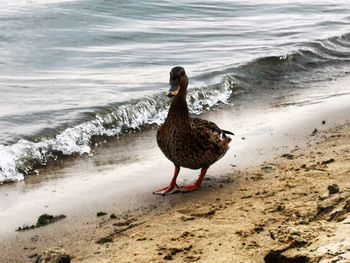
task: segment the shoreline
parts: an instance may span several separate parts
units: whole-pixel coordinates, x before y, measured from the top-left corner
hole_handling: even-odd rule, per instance
[[[274,157],[294,151],[300,151],[307,148],[310,139],[321,139],[323,132],[337,126],[349,123],[349,107],[347,103],[349,95],[329,98],[315,104],[258,110],[252,110],[243,116],[240,112],[229,109],[206,114],[204,118],[215,121],[220,126],[235,133],[229,152],[219,163],[210,168],[207,179],[199,191],[183,195],[182,194],[166,197],[157,197],[150,194],[153,190],[169,182],[173,167],[157,149],[153,130],[113,141],[105,147],[95,149],[92,157],[68,160],[61,165],[50,166],[42,170],[43,178],[31,177],[15,185],[1,186],[1,196],[3,200],[0,205],[0,219],[6,227],[1,228],[0,239],[6,244],[0,248],[2,256],[0,262],[32,261],[28,257],[48,247],[61,246],[77,260],[96,262],[108,259],[91,255],[89,251],[97,251],[96,238],[110,234],[112,227],[110,221],[95,217],[97,212],[104,211],[109,214],[114,213],[121,218],[126,217],[144,217],[161,214],[168,210],[174,212],[174,207],[183,206],[196,200],[204,194],[210,196],[220,195],[223,188],[237,199],[247,180],[240,178],[242,174],[258,167],[265,161],[271,161]],[[18,227],[27,224],[35,223],[37,217],[44,213],[68,215],[66,219],[48,226],[20,233],[13,231]],[[198,171],[183,170],[180,175],[182,183],[195,180]],[[88,247],[92,250],[82,252],[81,247]],[[316,127],[318,132],[315,136],[310,136]],[[143,224],[133,230],[145,228],[147,224]],[[34,236],[39,236],[38,241],[31,241]],[[108,250],[110,246],[102,245],[103,249]],[[228,179],[232,183],[225,186]],[[206,215],[200,215],[201,221]],[[211,198],[214,203],[221,203]],[[321,125],[324,119],[326,125]],[[233,177],[227,176],[233,173]],[[181,222],[194,221],[186,220]]]

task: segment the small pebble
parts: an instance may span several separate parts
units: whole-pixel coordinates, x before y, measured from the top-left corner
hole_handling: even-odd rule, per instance
[[[329,193],[330,194],[334,194],[339,192],[340,190],[338,185],[336,184],[332,184],[330,185],[329,185],[327,189],[328,189]]]

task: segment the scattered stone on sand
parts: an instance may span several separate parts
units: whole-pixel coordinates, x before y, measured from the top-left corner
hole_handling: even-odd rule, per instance
[[[266,255],[264,258],[264,262],[267,263],[308,263],[310,262],[310,258],[306,255],[297,255],[299,254],[291,255],[285,255],[278,250],[277,251],[273,250],[270,250]]]
[[[37,235],[35,235],[31,237],[31,241],[33,242],[37,242],[39,240],[39,236]]]
[[[339,192],[340,190],[338,185],[336,184],[332,184],[330,185],[329,185],[327,189],[328,189],[330,195],[333,194],[335,194]]]
[[[68,255],[64,249],[58,247],[55,247],[44,250],[37,258],[36,263],[69,263],[71,262],[71,258],[70,255]]]
[[[127,225],[123,224],[118,225],[121,227],[114,229],[114,231],[108,235],[100,238],[95,242],[98,244],[103,244],[113,242],[113,238],[124,232],[128,230],[136,227],[145,223],[145,221],[140,222],[136,222],[132,223],[134,221],[127,221],[128,223]],[[116,226],[116,222],[112,225]],[[122,227],[123,226],[125,227]]]
[[[322,125],[326,124],[326,121],[324,119],[322,122]]]
[[[273,171],[274,169],[275,171],[275,168],[269,165],[263,165],[261,168],[261,170],[265,172],[265,173],[269,173]]]
[[[214,215],[215,215],[217,208],[213,207],[203,207],[205,208],[193,209],[188,209],[178,210],[179,213],[181,213],[181,215],[180,219],[183,221],[189,221],[194,220],[197,218],[210,218]]]
[[[97,244],[103,244],[113,242],[113,240],[112,236],[105,236],[107,237],[103,237],[96,241]]]
[[[180,244],[182,245],[172,246],[162,246],[158,245],[158,255],[161,255],[166,254],[163,257],[164,260],[172,260],[178,255],[182,258],[182,262],[192,262],[200,260],[200,256],[196,255],[198,251],[193,251],[193,245],[191,244]],[[191,251],[192,252],[194,253],[192,255]]]
[[[294,159],[294,155],[292,154],[287,153],[282,155],[281,156],[281,157],[289,159]]]
[[[117,219],[117,217],[113,212],[110,216],[111,219]]]
[[[318,132],[319,131],[315,128],[311,134],[311,136],[315,136]]]
[[[250,194],[246,195],[245,195],[240,198],[242,199],[248,199],[254,197]]]
[[[345,219],[346,219],[346,214],[350,212],[350,189],[346,189],[341,192],[337,192],[330,195],[327,198],[319,200],[317,207],[317,212],[314,219],[324,219],[328,221],[334,221],[339,222]]]
[[[310,262],[310,258],[304,253],[303,252],[296,249],[294,248],[299,248],[304,247],[307,243],[304,241],[293,241],[293,242],[286,244],[277,246],[269,250],[264,257],[264,262],[267,263],[306,263]]]
[[[189,221],[194,220],[197,218],[193,216],[183,215],[179,218],[183,221]]]
[[[114,223],[113,222],[113,226],[121,227],[122,226],[127,226],[129,225],[134,221],[130,219],[122,221],[121,221]]]
[[[325,165],[331,163],[335,161],[335,159],[331,158],[327,160],[321,162],[322,165]]]

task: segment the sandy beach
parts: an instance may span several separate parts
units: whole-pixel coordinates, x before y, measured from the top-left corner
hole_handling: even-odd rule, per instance
[[[201,188],[195,192],[162,197],[151,195],[153,190],[167,184],[171,177],[173,167],[161,154],[154,139],[155,133],[153,129],[112,140],[104,146],[95,148],[91,156],[61,160],[41,170],[39,175],[29,177],[23,182],[1,186],[0,220],[2,224],[1,231],[0,262],[35,262],[45,250],[56,247],[63,249],[71,258],[73,262],[313,262],[330,262],[336,258],[341,262],[350,262],[350,244],[349,204],[350,196],[350,144],[349,94],[334,92],[334,96],[314,98],[307,103],[303,103],[307,94],[292,97],[293,103],[290,107],[288,100],[275,97],[274,104],[244,108],[243,116],[241,105],[223,106],[220,110],[204,115],[206,119],[215,120],[220,126],[235,132],[231,148],[225,157],[211,168]],[[25,231],[15,231],[18,227],[34,224],[39,216],[45,213],[54,215],[65,214],[66,218],[49,225]],[[187,183],[196,179],[197,171],[182,169],[180,183]],[[327,86],[330,90],[333,85],[345,87],[348,79]],[[99,211],[107,214],[97,217]]]
[[[1,1],[0,20],[0,263],[192,262],[217,263],[350,263],[350,0],[324,1],[260,0],[238,1],[186,0],[178,1],[32,0]],[[196,190],[164,196],[156,195],[173,189],[175,179],[179,189]]]
[[[120,215],[117,219],[111,219],[106,216],[100,220],[97,242],[89,251],[94,251],[92,255],[80,250],[76,261],[89,262],[261,262],[350,262],[350,185],[349,181],[350,169],[350,124],[335,127],[311,139],[308,149],[296,149],[261,165],[233,173],[214,179],[207,180],[202,190],[187,196],[183,195],[176,198],[161,199],[159,205],[151,207],[143,207],[146,211],[134,211]]]

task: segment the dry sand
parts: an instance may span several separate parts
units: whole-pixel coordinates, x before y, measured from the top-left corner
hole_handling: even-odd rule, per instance
[[[61,247],[71,256],[73,262],[246,262],[350,262],[350,123],[330,129],[324,132],[315,132],[314,136],[310,136],[308,147],[302,149],[298,147],[264,164],[242,170],[233,168],[231,173],[220,178],[208,177],[200,190],[192,193],[158,197],[158,204],[147,206],[116,214],[116,218],[111,218],[109,213],[89,222],[83,221],[77,233],[77,239],[69,240],[62,239],[56,246]],[[19,243],[16,249],[24,254],[6,258],[9,262],[32,262],[36,260],[38,248],[45,249],[45,240],[40,238],[40,232],[29,230],[30,241],[24,244]],[[89,231],[83,234],[85,228],[83,224],[89,225]]]
[[[211,179],[205,183],[204,188],[211,186],[212,191],[204,190],[189,194],[183,194],[183,200],[174,200],[170,197],[160,197],[160,203],[168,203],[167,207],[163,205],[142,211],[134,211],[121,215],[116,219],[111,219],[105,216],[101,221],[93,243],[97,241],[101,244],[90,244],[88,251],[74,254],[75,261],[90,262],[195,262],[289,262],[350,262],[350,125],[345,125],[311,137],[308,149],[296,149],[260,166],[242,171],[234,171],[230,174],[217,180]]]

